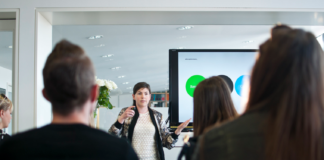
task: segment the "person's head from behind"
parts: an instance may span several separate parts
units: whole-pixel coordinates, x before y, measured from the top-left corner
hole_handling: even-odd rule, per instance
[[[140,82],[136,84],[133,89],[133,106],[144,107],[148,107],[149,103],[151,99],[151,92],[150,85],[148,83],[144,82]]]
[[[276,159],[280,160],[285,159],[310,159],[314,160],[323,158],[323,151],[322,130],[324,114],[324,102],[322,96],[324,95],[323,62],[324,62],[322,49],[313,34],[299,29],[292,29],[288,27],[281,27],[272,30],[272,34],[271,38],[260,46],[259,53],[259,57],[252,71],[251,79],[249,100],[247,106],[247,112],[261,109],[269,112],[266,128],[266,155],[268,159]]]
[[[208,129],[215,125],[235,117],[238,115],[232,101],[230,90],[228,86],[224,80],[219,76],[215,76],[204,80],[199,83],[195,89],[193,98],[194,104],[194,119],[193,124],[194,132],[194,136],[198,136],[204,133]]]
[[[91,114],[87,112],[92,112],[94,109],[97,96],[97,91],[98,87],[95,83],[95,74],[92,62],[89,58],[85,53],[82,48],[65,40],[63,40],[57,43],[51,54],[47,58],[45,66],[43,70],[44,88],[43,93],[45,98],[51,102],[52,106],[53,115],[68,116],[73,113],[84,113],[86,116]],[[84,118],[88,120],[89,116]]]
[[[0,129],[6,128],[8,127],[11,120],[11,115],[13,108],[12,102],[3,94],[0,94]]]

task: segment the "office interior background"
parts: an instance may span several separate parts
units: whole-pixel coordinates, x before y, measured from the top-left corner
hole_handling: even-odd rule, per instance
[[[217,0],[187,1],[179,0],[155,1],[141,0],[131,1],[95,0],[91,1],[83,0],[79,1],[73,0],[50,0],[46,1],[36,0],[16,0],[10,1],[0,0],[0,92],[5,94],[12,100],[14,105],[13,118],[10,126],[5,130],[9,133],[13,134],[49,124],[51,120],[51,105],[42,97],[41,90],[43,89],[42,70],[46,59],[55,44],[62,39],[66,39],[83,47],[94,63],[96,72],[98,78],[112,80],[118,85],[118,89],[111,92],[111,103],[116,107],[111,110],[100,108],[100,123],[99,128],[106,131],[115,120],[120,109],[131,105],[132,101],[131,93],[133,85],[144,80],[150,84],[153,92],[164,92],[169,90],[168,55],[168,50],[173,48],[180,49],[258,49],[259,44],[265,41],[269,36],[270,28],[278,22],[311,31],[323,47],[324,19],[324,1],[316,0],[281,1],[277,0],[265,0],[261,2],[256,0],[243,1],[237,0],[221,1]],[[165,149],[166,159],[175,159],[180,151],[182,143],[180,138],[176,148],[169,150]],[[168,107],[156,107],[158,111],[162,112],[166,119],[168,113]]]

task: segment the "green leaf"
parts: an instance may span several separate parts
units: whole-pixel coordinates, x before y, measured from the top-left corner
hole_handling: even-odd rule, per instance
[[[108,106],[108,108],[111,109],[113,109],[113,107],[111,103],[109,101]]]

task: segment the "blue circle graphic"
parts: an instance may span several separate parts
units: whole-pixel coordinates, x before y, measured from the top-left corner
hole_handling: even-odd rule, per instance
[[[235,88],[236,92],[239,96],[243,96],[240,94],[242,94],[242,90],[244,81],[245,78],[249,78],[251,77],[247,75],[243,75],[241,76],[237,79],[235,83]]]

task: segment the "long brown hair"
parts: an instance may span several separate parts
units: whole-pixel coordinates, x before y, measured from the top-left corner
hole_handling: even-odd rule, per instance
[[[252,71],[251,78],[249,101],[247,105],[247,112],[254,110],[264,109],[270,112],[265,128],[266,155],[267,159],[284,160],[319,160],[323,158],[323,147],[322,130],[324,114],[323,109],[324,104],[323,97],[324,93],[323,64],[323,51],[313,34],[299,29],[292,29],[288,27],[277,27],[272,30],[272,37],[260,46],[259,57]]]
[[[202,134],[207,129],[213,126],[217,123],[219,123],[234,117],[238,115],[234,107],[231,97],[229,88],[226,83],[222,78],[218,76],[214,76],[204,80],[198,84],[195,89],[193,98],[194,104],[194,119],[193,123],[194,131],[194,136],[198,136]]]

